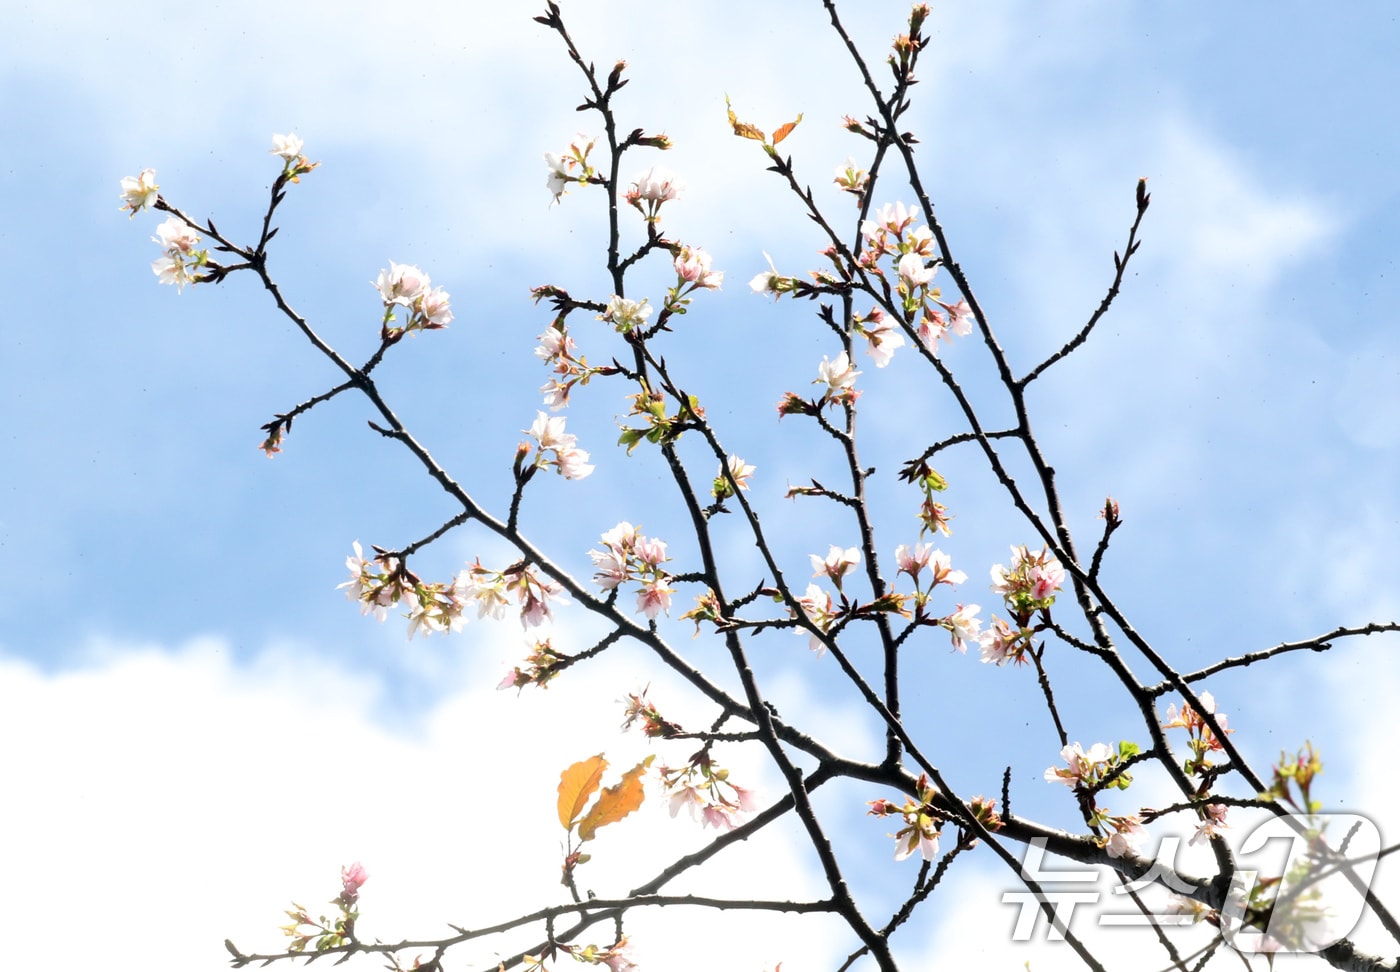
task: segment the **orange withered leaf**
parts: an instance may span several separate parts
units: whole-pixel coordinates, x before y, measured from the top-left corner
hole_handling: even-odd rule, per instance
[[[800,113],[794,120],[779,127],[775,132],[773,138],[773,146],[781,143],[795,128],[801,121],[803,116]]]
[[[578,825],[578,835],[582,842],[593,838],[597,829],[607,824],[620,820],[640,807],[645,795],[641,777],[655,757],[651,755],[623,774],[622,780],[614,786],[603,789],[595,805]]]
[[[571,829],[583,809],[599,786],[603,772],[609,763],[600,754],[574,764],[561,774],[558,790],[558,813],[561,824],[566,830]]]

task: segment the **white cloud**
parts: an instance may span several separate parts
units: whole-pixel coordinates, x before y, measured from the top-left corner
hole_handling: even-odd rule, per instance
[[[361,859],[372,875],[362,894],[362,936],[389,938],[444,935],[447,921],[478,927],[565,897],[558,883],[561,831],[555,818],[555,786],[565,763],[605,750],[619,770],[648,750],[637,735],[619,736],[618,683],[631,681],[614,666],[570,673],[545,693],[497,693],[498,669],[477,663],[466,683],[407,726],[391,732],[374,720],[378,684],[305,657],[263,658],[247,669],[231,663],[227,644],[204,638],[169,653],[158,646],[104,645],[88,668],[49,676],[15,660],[0,661],[0,732],[8,741],[0,771],[8,782],[0,908],[23,934],[6,947],[14,967],[39,966],[61,951],[64,965],[124,970],[223,966],[225,935],[246,951],[280,949],[282,912],[293,898],[315,911],[338,892],[338,866]],[[670,909],[628,924],[640,947],[672,969],[711,969],[715,946],[798,968],[828,953],[840,936],[832,923],[704,915],[704,934],[696,933],[696,911]],[[699,846],[706,835],[688,820],[672,821],[659,801],[597,839],[579,882],[606,897],[655,874],[681,846]],[[723,894],[821,895],[810,860],[781,828],[737,847],[670,889]],[[773,793],[777,778],[736,752],[734,775]],[[516,948],[532,943],[537,930],[508,942]]]

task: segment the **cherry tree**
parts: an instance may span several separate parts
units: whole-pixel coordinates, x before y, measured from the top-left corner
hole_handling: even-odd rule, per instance
[[[682,721],[669,700],[626,688],[618,718],[653,742],[652,754],[629,766],[587,753],[556,765],[560,884],[535,910],[423,940],[367,940],[358,933],[360,895],[373,867],[347,861],[329,914],[293,904],[280,946],[227,943],[234,968],[321,957],[373,960],[394,969],[454,969],[466,943],[501,942],[499,968],[634,967],[628,921],[661,907],[823,915],[843,923],[851,945],[831,966],[899,968],[893,943],[932,908],[948,869],[974,855],[1002,861],[1027,928],[1043,914],[1050,933],[1095,970],[1113,963],[1069,924],[1073,902],[1036,862],[1049,853],[1094,873],[1116,874],[1155,955],[1135,967],[1197,969],[1235,949],[1242,954],[1315,953],[1336,969],[1395,969],[1396,961],[1362,954],[1347,935],[1364,909],[1400,944],[1400,925],[1367,885],[1381,850],[1369,821],[1327,814],[1315,780],[1323,765],[1301,725],[1294,749],[1267,766],[1248,760],[1210,686],[1213,676],[1298,651],[1323,652],[1339,639],[1400,630],[1397,621],[1345,626],[1287,643],[1257,645],[1189,670],[1130,620],[1106,574],[1132,498],[1104,497],[1096,511],[1066,509],[1051,458],[1035,434],[1031,392],[1093,337],[1126,282],[1152,202],[1145,179],[1125,193],[1125,232],[1100,301],[1054,352],[1035,360],[1003,342],[935,213],[916,133],[906,129],[930,10],[916,4],[890,49],[872,58],[849,37],[833,0],[824,9],[863,82],[865,102],[839,121],[853,140],[848,160],[802,160],[787,141],[805,120],[759,121],[731,103],[727,125],[822,243],[809,268],[723,268],[681,227],[687,182],[660,163],[670,138],[627,119],[625,63],[597,66],[575,43],[557,3],[535,18],[578,68],[585,130],[543,154],[542,182],[554,204],[602,211],[605,288],[593,293],[563,279],[531,281],[538,344],[520,364],[544,377],[537,413],[523,418],[506,501],[494,506],[465,474],[435,460],[431,435],[409,429],[376,369],[408,339],[459,325],[446,269],[387,262],[372,279],[378,335],[367,354],[333,348],[274,276],[275,223],[317,168],[297,134],[273,135],[276,176],[252,243],[193,215],[163,193],[151,168],[121,181],[125,209],[162,212],[154,274],[178,290],[255,277],[278,312],[341,377],[263,425],[261,447],[269,458],[295,446],[294,420],[348,393],[363,396],[374,414],[369,429],[407,451],[457,512],[416,536],[351,547],[343,593],[367,616],[405,621],[408,635],[471,637],[477,623],[520,624],[530,643],[499,688],[536,693],[623,643],[642,647],[690,688],[707,717]],[[975,792],[941,769],[949,744],[989,727],[951,724],[910,704],[911,684],[937,652],[945,664],[983,664],[1036,687],[1039,724],[1060,756],[1037,783],[1055,785],[1079,821],[1072,831],[1020,814],[1007,760],[981,767]],[[786,390],[765,414],[722,419],[693,389],[700,379],[677,332],[704,325],[707,297],[724,286],[807,307],[825,349],[805,386]],[[572,549],[529,528],[531,505],[570,504],[569,491],[604,463],[648,464],[668,481],[668,520],[642,527],[631,519],[599,524],[589,549]],[[826,889],[817,897],[788,897],[704,897],[684,890],[688,876],[769,827],[787,826],[819,864]],[[656,864],[649,878],[625,889],[594,888],[588,867],[599,830],[621,835],[645,800],[666,801],[676,825],[714,833],[701,849]],[[769,653],[781,651],[786,678],[839,677],[880,728],[880,753],[853,753],[773,705]],[[955,487],[939,469],[955,453],[979,460],[1004,494],[1006,557],[992,565],[954,562]],[[908,453],[870,458],[862,418],[895,392],[881,377],[894,360],[917,363],[941,397],[938,415],[907,430]],[[778,485],[726,443],[737,423],[770,424],[775,442],[814,464],[806,481]],[[427,546],[458,530],[473,530],[514,551],[504,561],[475,559],[447,578],[426,577],[414,563]],[[1063,684],[1088,672],[1117,696],[1115,739],[1084,739]],[[886,846],[888,878],[874,891],[850,876],[869,856],[816,797],[834,789]],[[812,511],[807,550],[796,557],[764,524],[777,502]],[[1276,873],[1245,865],[1256,835],[1288,837],[1298,849]],[[766,793],[731,771],[735,752],[760,750],[784,785]],[[582,441],[572,414],[620,412],[618,443]],[[1211,868],[1193,871],[1163,852],[1168,837],[1208,849]],[[571,644],[551,624],[566,614],[587,614],[603,633]],[[824,210],[808,185],[810,167],[845,193],[847,209]],[[949,347],[975,347],[983,371],[969,377],[945,361]],[[1175,792],[1166,806],[1134,802],[1147,777]],[[1180,944],[1173,924],[1210,928],[1204,943]],[[726,553],[738,543],[757,552],[749,561]]]

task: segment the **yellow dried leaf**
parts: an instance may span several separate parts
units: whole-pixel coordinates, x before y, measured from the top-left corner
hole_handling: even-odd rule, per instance
[[[599,787],[602,775],[608,763],[600,754],[572,765],[561,774],[558,790],[558,813],[561,824],[566,830],[570,829],[593,794]]]
[[[729,100],[726,95],[726,104],[729,121],[735,134],[742,137],[766,142],[766,134],[749,123],[740,121],[730,106]]]
[[[597,829],[607,824],[620,820],[640,807],[645,795],[641,777],[654,759],[654,755],[648,757],[624,773],[622,779],[617,785],[603,789],[596,804],[578,825],[578,835],[582,842],[593,838]]]

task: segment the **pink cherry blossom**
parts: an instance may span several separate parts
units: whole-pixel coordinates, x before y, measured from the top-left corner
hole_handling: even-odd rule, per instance
[[[918,576],[922,569],[927,566],[933,549],[920,542],[912,548],[907,545],[901,545],[896,548],[895,555],[899,573],[907,573],[917,585]]]
[[[723,272],[710,270],[712,259],[701,247],[683,246],[675,258],[674,264],[678,277],[683,281],[694,284],[697,288],[708,289],[718,289],[722,286]]]
[[[1086,752],[1079,742],[1064,747],[1061,751],[1061,757],[1068,764],[1066,768],[1049,767],[1043,775],[1048,782],[1058,782],[1072,788],[1087,780],[1093,781],[1105,771],[1112,752],[1105,743],[1096,743]]]
[[[982,662],[1002,666],[1008,661],[1023,661],[1022,650],[1025,645],[1020,629],[1012,627],[1007,621],[994,615],[990,627],[983,633],[980,645]]]
[[[436,327],[445,327],[452,321],[453,317],[449,304],[450,295],[440,287],[422,294],[417,309],[424,319]]]
[[[343,886],[342,897],[345,901],[353,903],[357,898],[359,890],[368,878],[368,874],[358,861],[347,867],[342,867],[341,877]]]
[[[189,255],[202,242],[199,234],[183,220],[175,216],[170,216],[156,228],[156,235],[152,239],[173,255],[177,253]]]
[[[967,642],[980,643],[982,621],[976,617],[980,610],[980,605],[958,605],[956,611],[943,620],[943,624],[951,633],[953,648],[962,653],[966,652]]]
[[[667,586],[662,578],[658,577],[644,583],[638,591],[637,596],[637,610],[645,614],[649,620],[654,620],[660,612],[669,613],[671,599],[674,589]]]
[[[874,361],[877,368],[883,368],[889,363],[895,350],[906,343],[904,335],[897,331],[890,322],[881,315],[881,319],[865,326],[862,331],[868,341],[867,352]]]
[[[835,617],[835,608],[830,594],[815,584],[809,584],[803,596],[796,598],[797,605],[816,628],[824,633],[829,631]],[[795,633],[809,635],[809,648],[819,656],[823,655],[826,649],[824,641],[816,635],[799,628]]]
[[[612,590],[630,578],[630,574],[626,561],[625,555],[613,548],[604,551],[590,550],[589,554],[597,569],[593,577],[594,583],[604,590]]]
[[[1204,808],[1205,818],[1199,825],[1188,843],[1192,845],[1215,836],[1218,830],[1229,828],[1225,821],[1228,810],[1228,805],[1222,804],[1207,804]]]
[[[557,471],[567,480],[575,480],[585,478],[593,472],[596,467],[588,462],[589,455],[587,451],[572,446],[557,453]]]
[[[1148,835],[1139,817],[1135,816],[1117,818],[1110,818],[1108,822],[1113,831],[1106,844],[1106,850],[1109,857],[1120,858],[1129,855],[1140,855]]]
[[[411,307],[414,301],[428,290],[430,284],[429,277],[418,268],[410,265],[400,265],[390,260],[390,269],[381,270],[376,281],[371,282],[380,293],[385,305],[396,304],[406,307]]]
[[[961,299],[955,305],[941,304],[951,316],[950,328],[953,333],[961,336],[965,336],[971,333],[975,322],[975,318],[968,303],[965,299]]]
[[[840,590],[842,577],[860,563],[860,557],[858,549],[854,547],[843,549],[832,544],[825,558],[812,554],[809,558],[814,568],[813,577],[827,576]]]

